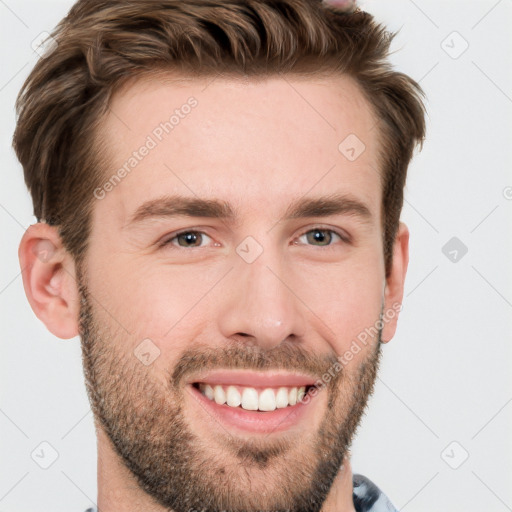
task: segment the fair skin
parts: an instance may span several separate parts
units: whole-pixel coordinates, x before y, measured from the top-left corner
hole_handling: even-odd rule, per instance
[[[119,184],[94,203],[91,238],[86,260],[87,283],[102,338],[141,375],[140,383],[149,381],[162,391],[185,350],[206,347],[221,353],[233,341],[241,355],[250,349],[277,355],[283,346],[326,359],[342,355],[361,331],[374,325],[380,313],[401,302],[408,261],[408,229],[402,222],[395,241],[391,274],[385,278],[380,211],[381,199],[377,131],[371,110],[356,85],[346,77],[312,80],[276,77],[262,82],[229,79],[176,81],[152,79],[134,82],[114,96],[110,113],[102,123],[100,136],[107,140],[112,161],[105,178],[109,179],[164,121],[192,95],[199,103],[139,163]],[[267,506],[280,490],[272,485],[293,485],[282,476],[285,468],[302,467],[302,455],[317,463],[313,446],[323,419],[331,418],[331,408],[342,421],[351,406],[348,397],[359,367],[376,347],[377,339],[371,339],[343,369],[340,391],[332,408],[327,405],[332,388],[321,389],[293,422],[283,429],[265,429],[265,421],[275,413],[250,411],[246,418],[263,418],[261,432],[222,413],[228,406],[200,402],[187,374],[172,403],[181,403],[183,416],[190,431],[205,443],[197,453],[222,465],[234,486],[245,489],[236,456],[228,449],[255,440],[261,448],[280,442],[291,444],[262,471],[256,464],[243,464],[256,504]],[[30,226],[21,242],[19,252],[25,290],[33,311],[54,335],[67,339],[79,334],[80,299],[75,266],[53,227],[40,223]],[[102,512],[169,511],[143,490],[119,456],[98,421],[98,506]],[[210,217],[153,217],[131,225],[128,220],[142,203],[165,194],[226,201],[237,211],[236,221]],[[368,208],[368,218],[354,212],[286,219],[285,211],[296,199],[315,198],[335,194],[347,195]],[[321,508],[323,512],[352,512],[352,477],[348,451]],[[355,161],[349,161],[337,148],[348,134],[356,134],[367,148]],[[281,358],[275,371],[256,372],[263,388],[270,372],[284,381],[294,375],[305,374]],[[132,355],[139,344],[148,337],[161,353],[146,367]],[[235,249],[250,235],[264,251],[252,262],[245,261]],[[182,237],[159,249],[156,243],[186,229],[204,234],[191,246]],[[382,329],[382,341],[387,342],[395,335],[397,314]],[[327,237],[325,245],[305,235],[317,229]],[[38,257],[39,248],[53,247],[49,257]],[[351,243],[341,239],[327,229],[350,235]],[[140,413],[141,423],[151,416]]]

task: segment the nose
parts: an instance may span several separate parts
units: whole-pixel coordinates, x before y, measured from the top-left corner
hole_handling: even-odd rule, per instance
[[[218,311],[219,327],[225,338],[233,339],[260,346],[268,351],[288,339],[303,338],[305,329],[305,317],[303,304],[293,289],[293,274],[290,269],[278,254],[265,250],[254,262],[248,263],[236,255],[233,268],[223,286],[222,295],[224,299]]]

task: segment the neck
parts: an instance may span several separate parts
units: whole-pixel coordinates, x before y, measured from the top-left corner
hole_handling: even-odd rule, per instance
[[[98,453],[97,474],[98,494],[97,509],[102,512],[132,512],[144,510],[144,512],[172,512],[157,503],[141,489],[133,475],[120,460],[113,448],[110,441],[102,429],[97,427],[96,429],[98,444]]]
[[[349,455],[347,454],[341,467],[335,479],[325,502],[322,507],[321,512],[356,512],[353,503],[353,489],[352,474]]]
[[[141,489],[131,472],[123,465],[112,447],[110,441],[101,428],[97,428],[98,448],[98,495],[97,508],[102,512],[138,512],[142,510],[146,512],[173,512],[157,503]],[[355,512],[352,496],[353,487],[352,482],[352,473],[348,456],[347,456],[334,481],[328,496],[320,512]]]

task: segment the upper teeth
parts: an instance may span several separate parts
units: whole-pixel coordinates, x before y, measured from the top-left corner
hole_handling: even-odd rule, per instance
[[[305,395],[305,387],[280,387],[276,389],[268,388],[260,390],[250,387],[242,387],[230,385],[226,388],[220,385],[212,386],[208,384],[200,383],[199,388],[203,395],[220,405],[226,404],[232,407],[241,407],[246,410],[274,411],[277,408],[284,408],[290,405],[292,406],[301,401]]]

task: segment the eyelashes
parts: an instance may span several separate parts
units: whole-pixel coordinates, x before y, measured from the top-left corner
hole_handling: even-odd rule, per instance
[[[202,231],[194,229],[188,229],[180,231],[165,239],[157,245],[161,248],[189,249],[199,249],[203,247],[202,245],[177,245],[172,243],[182,237],[187,236],[189,237],[184,239],[193,243],[202,241],[205,237],[212,240],[209,235]],[[347,244],[351,243],[350,237],[346,234],[333,229],[320,226],[318,226],[305,231],[295,239],[303,239],[305,236],[307,240],[309,234],[313,234],[320,233],[328,235],[328,242],[335,241],[337,236],[342,243]],[[329,243],[322,245],[309,244],[306,242],[302,244],[298,244],[295,240],[293,245],[311,245],[312,247],[329,248],[333,247],[337,244]],[[315,239],[308,238],[310,241]],[[214,244],[218,246],[219,244]]]

